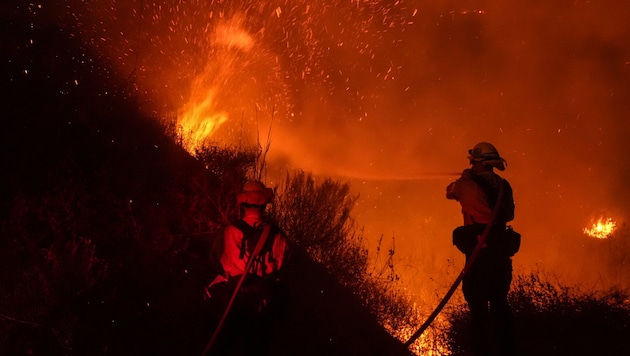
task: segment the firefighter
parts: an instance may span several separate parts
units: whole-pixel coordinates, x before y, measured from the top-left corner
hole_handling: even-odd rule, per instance
[[[244,184],[242,191],[236,196],[240,212],[240,218],[226,227],[223,232],[223,244],[220,262],[223,270],[206,289],[207,296],[211,299],[219,300],[220,304],[227,305],[226,294],[230,296],[235,295],[233,307],[223,316],[226,320],[221,336],[212,348],[212,355],[265,355],[271,333],[275,299],[282,269],[287,253],[287,240],[283,231],[277,226],[269,221],[265,215],[267,205],[273,202],[274,191],[258,180],[251,180]],[[252,257],[260,239],[264,239],[259,253]],[[245,277],[240,288],[236,288],[243,274]],[[265,233],[266,225],[270,229]],[[248,263],[251,267],[246,271]]]
[[[470,311],[470,318],[472,345],[475,355],[511,355],[514,351],[514,343],[511,308],[508,302],[508,294],[512,278],[512,255],[516,253],[520,246],[520,235],[506,225],[514,218],[514,202],[510,183],[494,172],[495,168],[503,172],[507,164],[493,145],[487,142],[480,142],[470,149],[468,158],[471,167],[463,171],[462,176],[447,186],[445,198],[457,200],[460,204],[463,217],[463,226],[456,228],[453,233],[453,243],[465,255],[468,262],[487,224],[492,224],[479,253],[475,258],[470,268],[464,276],[462,290]],[[500,204],[495,211],[495,204]]]
[[[237,201],[241,214],[241,219],[227,227],[224,231],[224,250],[220,260],[224,270],[229,277],[239,276],[243,274],[250,255],[251,250],[255,247],[253,241],[243,241],[244,230],[250,228],[259,228],[267,224],[271,224],[264,216],[265,210],[268,204],[272,203],[274,196],[273,190],[265,186],[261,181],[252,180],[245,183],[241,192],[237,197]],[[273,276],[278,274],[283,264],[287,244],[283,233],[276,226],[272,226],[272,236],[269,236],[262,253],[259,257],[260,261],[254,262],[255,275],[259,277]],[[262,254],[267,257],[264,262]]]

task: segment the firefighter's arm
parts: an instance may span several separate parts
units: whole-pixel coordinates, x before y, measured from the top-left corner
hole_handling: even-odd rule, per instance
[[[446,198],[449,199],[457,199],[456,192],[455,194],[456,186],[457,182],[456,181],[449,184],[446,189]]]
[[[469,169],[465,169],[462,173],[461,177],[456,180],[448,185],[446,191],[446,199],[454,199],[459,201],[461,198],[461,188],[467,181],[471,180],[472,171]]]

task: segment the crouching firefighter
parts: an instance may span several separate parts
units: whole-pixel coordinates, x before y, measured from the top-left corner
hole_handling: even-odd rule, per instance
[[[447,199],[454,199],[460,203],[464,224],[453,231],[453,243],[466,257],[467,263],[473,262],[463,278],[463,293],[470,311],[472,347],[475,355],[510,355],[514,353],[514,340],[511,308],[508,302],[508,294],[512,278],[512,257],[520,248],[520,235],[506,224],[514,218],[514,203],[512,189],[508,181],[496,174],[494,168],[503,171],[507,164],[492,144],[485,142],[480,142],[471,149],[468,157],[471,167],[464,170],[460,178],[448,185],[446,192]],[[478,243],[482,243],[475,254],[472,254]]]
[[[265,355],[271,333],[275,296],[287,250],[287,240],[285,234],[264,215],[268,204],[272,203],[274,196],[273,190],[257,180],[247,181],[237,198],[241,217],[226,227],[223,233],[223,248],[220,259],[223,271],[206,287],[206,296],[212,301],[224,305],[222,316],[211,339],[204,350],[204,354],[219,355]],[[219,338],[219,332],[224,336]]]

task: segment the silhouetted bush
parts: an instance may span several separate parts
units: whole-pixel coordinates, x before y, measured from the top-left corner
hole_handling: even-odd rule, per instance
[[[584,291],[576,287],[569,287],[564,285],[552,275],[539,271],[524,275],[516,275],[508,298],[513,308],[518,355],[621,355],[630,353],[630,346],[626,341],[630,325],[630,300],[628,294],[619,290],[597,291]],[[468,310],[464,304],[449,309],[448,320],[451,325],[447,337],[454,355],[469,353],[470,337],[468,329]]]
[[[279,191],[279,195],[273,211],[275,219],[281,224],[295,245],[305,249],[314,260],[322,264],[343,285],[349,288],[360,297],[364,304],[382,324],[387,325],[391,330],[410,326],[415,320],[410,299],[397,290],[391,280],[370,268],[367,250],[363,243],[363,237],[351,215],[357,197],[351,195],[349,184],[336,181],[329,178],[316,179],[310,173],[298,172],[287,177]]]

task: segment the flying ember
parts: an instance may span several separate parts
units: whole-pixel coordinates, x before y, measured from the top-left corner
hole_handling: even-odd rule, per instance
[[[605,239],[609,237],[615,230],[616,226],[616,222],[615,222],[610,218],[605,219],[601,218],[596,222],[589,228],[584,228],[583,232],[589,236],[594,237],[600,239]]]

